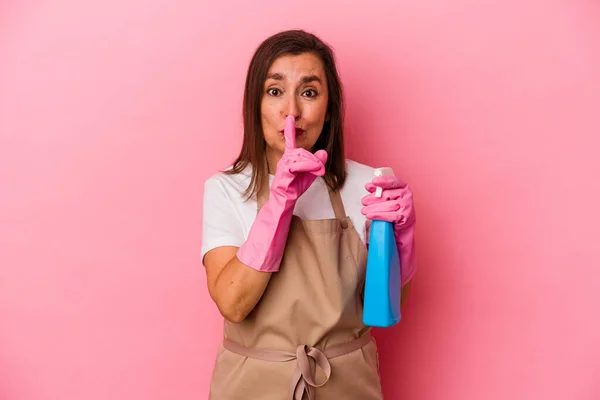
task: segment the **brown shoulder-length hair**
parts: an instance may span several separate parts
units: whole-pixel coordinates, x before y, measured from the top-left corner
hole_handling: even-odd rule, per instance
[[[268,178],[266,159],[266,143],[263,133],[261,119],[261,104],[264,93],[264,86],[270,66],[279,56],[309,53],[319,56],[325,71],[328,89],[328,117],[324,124],[321,134],[312,151],[323,149],[329,154],[324,179],[326,183],[332,190],[337,191],[343,186],[346,176],[343,135],[344,111],[343,91],[336,66],[335,56],[331,48],[315,35],[301,30],[287,30],[273,35],[260,44],[252,58],[247,73],[243,102],[243,119],[244,131],[242,148],[231,169],[224,171],[229,174],[238,174],[250,164],[253,168],[250,183],[245,193],[246,198],[253,197]]]

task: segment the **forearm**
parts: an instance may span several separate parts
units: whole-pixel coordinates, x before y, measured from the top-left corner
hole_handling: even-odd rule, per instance
[[[245,242],[239,249],[236,255],[240,262],[253,269],[258,271],[269,272],[275,272],[279,270],[279,266],[282,258],[292,217],[295,202],[277,194],[276,191],[271,193],[271,197],[264,205],[259,212],[252,226]]]
[[[395,234],[401,268],[401,278],[402,286],[409,284],[416,271],[415,226],[415,219],[413,215],[410,221],[401,227],[396,229]]]
[[[408,282],[402,286],[401,291],[401,306],[405,306],[404,305],[409,294],[412,281],[410,281]]]
[[[222,315],[229,320],[236,323],[241,322],[254,308],[262,296],[273,273],[259,271],[244,265],[235,255],[225,266],[215,281],[215,293],[218,295],[214,299]]]
[[[232,322],[240,322],[252,311],[262,296],[273,272],[276,272],[279,268],[291,222],[293,203],[284,201],[270,201],[261,208],[244,244],[239,248],[234,256],[228,261],[219,274],[215,283],[215,292],[219,294],[217,301],[218,306],[222,314]]]

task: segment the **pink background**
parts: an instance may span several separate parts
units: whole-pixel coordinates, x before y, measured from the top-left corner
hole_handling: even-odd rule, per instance
[[[356,3],[308,0],[298,3],[233,1],[100,1],[21,2],[8,0],[0,3],[0,400],[205,399],[222,321],[206,290],[203,268],[200,263],[202,182],[231,161],[241,142],[241,100],[246,67],[258,42],[278,30],[300,27],[319,34],[336,49],[348,102],[348,156],[365,163],[391,166],[413,186],[419,217],[418,248],[421,264],[401,325],[377,334],[381,348],[382,378],[387,399],[435,400],[500,399],[600,399],[600,226],[599,221],[600,5],[594,1],[525,1],[439,0]]]

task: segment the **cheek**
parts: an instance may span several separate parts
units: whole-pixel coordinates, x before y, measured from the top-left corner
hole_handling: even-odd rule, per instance
[[[306,112],[307,117],[310,119],[311,123],[318,124],[323,123],[326,117],[327,111],[327,99],[323,98],[321,101],[308,105]]]
[[[271,128],[277,124],[279,113],[275,107],[267,102],[263,102],[261,106],[261,118],[264,128]]]
[[[321,131],[327,115],[327,109],[326,104],[321,106],[321,104],[313,106],[307,114],[307,118],[313,129],[314,130],[318,131],[317,134]]]
[[[265,141],[271,146],[278,146],[279,142],[282,142],[282,135],[277,131],[276,122],[277,122],[271,114],[263,112],[261,115],[263,134]]]

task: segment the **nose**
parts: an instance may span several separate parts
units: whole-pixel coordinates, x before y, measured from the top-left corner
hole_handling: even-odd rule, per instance
[[[295,95],[290,95],[287,99],[286,103],[285,103],[283,112],[285,117],[292,115],[296,120],[300,115],[300,107]]]

